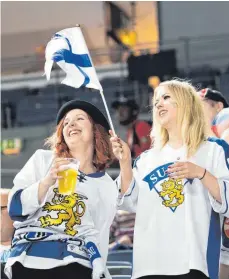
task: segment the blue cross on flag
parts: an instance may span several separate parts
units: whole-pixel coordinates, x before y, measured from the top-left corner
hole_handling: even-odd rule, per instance
[[[45,52],[46,60],[44,70],[48,81],[50,77],[54,60],[66,74],[66,76],[62,83],[72,87],[79,88],[84,86],[89,88],[93,88],[102,91],[101,85],[99,81],[94,67],[86,44],[83,35],[79,26],[71,28],[65,29],[56,33],[46,47],[46,54]]]

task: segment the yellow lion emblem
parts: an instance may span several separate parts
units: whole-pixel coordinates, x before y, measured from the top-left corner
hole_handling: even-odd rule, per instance
[[[65,196],[59,194],[57,188],[53,190],[55,194],[52,200],[53,204],[46,202],[44,206],[43,207],[43,211],[51,212],[52,211],[59,211],[57,214],[58,218],[53,218],[49,215],[43,216],[38,219],[41,223],[41,225],[44,229],[44,227],[55,225],[53,226],[58,226],[64,222],[66,222],[65,227],[66,225],[66,230],[65,228],[64,232],[69,235],[74,236],[78,233],[78,231],[72,228],[76,225],[80,225],[81,223],[81,219],[80,219],[84,214],[86,209],[86,205],[85,204],[82,200],[87,198],[79,194],[75,193]]]
[[[168,179],[170,180],[165,181],[161,184],[162,188],[162,190],[159,194],[159,196],[164,197],[168,196],[166,197],[169,198],[165,200],[161,203],[167,207],[176,207],[180,205],[184,202],[184,195],[182,194],[183,188],[182,180],[181,179],[175,180],[171,178]]]

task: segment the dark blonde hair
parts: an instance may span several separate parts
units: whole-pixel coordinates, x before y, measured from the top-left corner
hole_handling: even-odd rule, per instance
[[[98,171],[102,171],[109,167],[113,162],[115,160],[115,156],[114,156],[109,138],[109,135],[103,126],[94,122],[89,114],[88,117],[93,126],[94,142],[94,150],[93,163],[97,170]],[[64,139],[63,132],[64,123],[65,115],[59,123],[56,128],[56,130],[51,136],[46,139],[45,143],[50,149],[54,151],[57,156],[60,157],[71,158],[72,156],[66,143]]]

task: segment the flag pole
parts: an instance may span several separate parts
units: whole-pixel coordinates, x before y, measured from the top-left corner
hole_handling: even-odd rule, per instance
[[[113,123],[111,118],[110,113],[108,109],[106,101],[102,90],[100,90],[100,94],[102,98],[105,108],[108,118],[112,131],[115,137],[116,136],[117,136],[115,131],[114,128]],[[122,153],[119,154],[119,159],[122,159]]]
[[[113,123],[111,119],[111,118],[107,105],[103,92],[103,90],[100,90],[100,92],[105,108],[107,114],[111,129],[114,135],[116,136],[116,133],[114,129]],[[76,28],[77,27],[81,28],[80,24],[76,24]]]
[[[102,90],[100,92],[105,108],[108,118],[112,131],[115,136],[116,134],[116,133],[114,129],[113,123],[111,118],[110,113],[108,109],[106,101]]]
[[[111,119],[111,118],[107,105],[103,92],[103,90],[100,90],[100,92],[105,108],[107,114],[111,129],[114,135],[116,136],[116,133],[114,129],[113,123]],[[80,24],[76,24],[76,28],[77,27],[81,28]]]

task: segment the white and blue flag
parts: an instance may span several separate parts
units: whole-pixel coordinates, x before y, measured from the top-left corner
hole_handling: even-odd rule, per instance
[[[44,68],[45,74],[48,81],[50,78],[53,62],[56,62],[60,67],[66,74],[66,78],[61,82],[66,85],[71,86],[76,88],[85,87],[96,89],[101,92],[102,88],[97,76],[96,72],[94,67],[86,44],[83,35],[79,26],[71,28],[65,29],[56,33],[46,47],[46,60]]]
[[[106,102],[103,92],[103,89],[99,81],[86,44],[82,33],[79,24],[76,27],[65,29],[58,32],[52,37],[51,41],[47,44],[45,53],[46,59],[44,69],[47,80],[50,80],[51,71],[54,62],[56,62],[60,67],[67,75],[61,83],[75,88],[86,87],[95,89],[99,91],[102,98],[111,128],[116,135],[114,128],[108,108]]]

